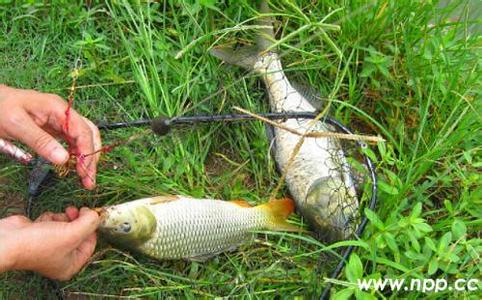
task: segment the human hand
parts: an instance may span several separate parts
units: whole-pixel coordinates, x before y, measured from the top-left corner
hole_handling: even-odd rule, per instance
[[[51,279],[68,280],[82,268],[94,252],[96,244],[96,230],[100,221],[97,213],[87,208],[78,209],[73,207],[68,207],[65,212],[56,214],[49,212],[45,213],[33,222],[25,217],[18,215],[0,219],[0,272],[11,270],[28,270],[37,272]]]
[[[41,93],[36,91],[11,88],[0,84],[0,137],[13,140],[17,140],[29,146],[41,156],[55,164],[65,164],[69,158],[69,153],[55,138],[62,138],[69,142],[72,151],[77,154],[89,154],[102,147],[99,130],[91,121],[78,114],[75,110],[71,109],[70,114],[69,130],[65,133],[65,128],[67,103],[58,96],[53,94]],[[100,154],[86,156],[82,163],[77,163],[76,168],[84,186],[89,190],[95,187],[96,167]]]

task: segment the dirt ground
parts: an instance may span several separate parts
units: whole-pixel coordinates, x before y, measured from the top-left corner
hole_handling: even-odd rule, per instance
[[[18,192],[12,191],[8,188],[10,184],[12,184],[11,179],[1,176],[0,177],[0,218],[1,218],[16,214],[24,214],[26,201],[24,195]]]

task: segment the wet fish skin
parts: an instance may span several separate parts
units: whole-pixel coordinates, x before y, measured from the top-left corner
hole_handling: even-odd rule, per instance
[[[297,155],[294,159],[286,175],[286,181],[290,192],[296,201],[298,209],[311,226],[315,228],[319,238],[329,242],[348,238],[352,233],[354,225],[352,226],[358,210],[358,203],[355,189],[346,158],[339,142],[332,138],[306,138]],[[255,70],[263,74],[264,81],[269,90],[271,110],[276,112],[291,111],[316,111],[315,107],[300,93],[292,86],[283,71],[280,59],[276,53],[271,52],[264,55],[255,66]],[[300,137],[280,128],[274,128],[275,136],[275,159],[280,169],[284,171],[296,145],[299,141]],[[310,128],[311,120],[297,120],[291,119],[281,124],[302,131],[308,128],[312,131],[336,131],[332,127],[322,122],[317,122]]]
[[[288,188],[296,203],[297,209],[311,226],[322,240],[329,242],[346,239],[354,232],[355,222],[358,217],[358,202],[354,183],[346,157],[338,140],[331,138],[306,138],[286,174],[286,181]],[[264,37],[273,38],[273,31],[263,30],[262,34],[258,39],[258,45],[250,48],[245,48],[237,51],[227,48],[219,47],[211,49],[211,54],[229,63],[253,70],[261,75],[268,90],[271,110],[275,112],[298,111],[317,111],[308,99],[292,85],[285,75],[279,55],[275,52],[263,50],[273,44]],[[274,128],[274,156],[279,169],[284,171],[296,146],[301,137],[279,128]],[[313,131],[335,131],[334,128],[322,122],[317,122],[310,127],[311,120],[300,120],[291,119],[279,123],[283,125],[303,132],[309,128]],[[262,18],[262,25],[273,24],[266,18]],[[266,5],[263,1],[264,11],[266,13]]]
[[[125,248],[140,252],[158,260],[169,259],[181,259],[202,261],[217,254],[234,249],[251,238],[254,231],[262,229],[296,231],[301,231],[301,229],[286,222],[286,218],[294,209],[294,204],[291,199],[275,200],[252,208],[245,201],[227,201],[208,199],[198,199],[182,196],[163,196],[159,197],[141,199],[105,208],[101,214],[100,232],[113,243]]]

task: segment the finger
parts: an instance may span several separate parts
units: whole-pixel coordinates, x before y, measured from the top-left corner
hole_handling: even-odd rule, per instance
[[[0,220],[0,224],[2,228],[7,229],[17,229],[25,227],[31,224],[31,220],[21,215],[15,215],[1,219]]]
[[[78,245],[97,229],[100,222],[99,216],[96,212],[85,207],[80,209],[78,218],[67,224],[67,229],[73,240]]]
[[[78,161],[76,166],[77,172],[80,177],[85,188],[92,189],[95,187],[95,155],[88,155],[95,151],[94,142],[94,134],[92,130],[84,120],[84,118],[77,113],[74,109],[71,109],[70,114],[69,131],[64,133],[71,144],[74,150],[77,154],[81,154],[87,155]]]
[[[38,217],[34,222],[39,222],[52,221],[54,213],[47,211],[49,212],[45,212]]]
[[[35,94],[37,101],[24,107],[29,113],[33,115],[36,120],[43,125],[63,134],[65,138],[71,147],[72,152],[76,155],[87,154],[94,152],[94,147],[93,134],[91,129],[79,114],[72,108],[68,109],[68,103],[58,96],[53,94]],[[95,172],[90,168],[95,157],[88,156],[77,162],[77,172],[81,179],[84,186],[88,189],[93,189],[95,185],[92,179]],[[48,115],[47,122],[43,122]],[[67,109],[69,118],[67,120]],[[64,126],[68,123],[68,127]]]
[[[73,263],[75,271],[76,272],[78,272],[88,261],[91,257],[95,250],[97,238],[95,233],[93,233],[87,237],[74,251],[74,259]]]
[[[102,148],[101,134],[97,126],[90,120],[84,117],[83,118],[84,120],[92,131],[93,135],[94,148],[96,152]],[[96,164],[99,160],[101,155],[101,152],[97,152],[95,155],[96,161],[95,160]]]
[[[26,144],[44,158],[55,164],[63,164],[69,159],[69,154],[56,139],[39,127],[25,111],[21,110],[19,110],[12,112],[12,116],[8,122],[6,131],[12,137]]]
[[[61,222],[69,222],[69,220],[68,216],[64,213],[55,213],[57,214],[53,214],[52,219],[52,221]]]
[[[70,206],[66,208],[65,212],[70,222],[78,218],[79,216],[79,211],[76,207]]]
[[[69,220],[66,214],[65,213],[61,213],[45,212],[34,221],[37,222],[44,222],[48,221],[63,222],[68,222]]]
[[[91,121],[85,117],[81,117],[90,129],[92,133],[93,142],[94,146],[94,152],[100,150],[102,147],[101,136],[99,130],[95,124]],[[101,154],[101,152],[100,151],[93,155],[93,159],[89,167],[89,174],[95,185],[95,181],[97,170],[97,164],[100,158]]]

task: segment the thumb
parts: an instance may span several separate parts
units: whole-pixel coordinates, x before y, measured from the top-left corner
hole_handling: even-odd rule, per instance
[[[87,237],[94,233],[98,226],[100,222],[100,218],[98,214],[94,211],[88,208],[84,207],[80,209],[78,218],[67,224],[69,230],[72,237],[76,242],[78,247]]]
[[[63,164],[68,160],[69,156],[68,152],[65,149],[56,139],[38,126],[26,112],[21,111],[16,114],[22,114],[16,118],[20,120],[11,126],[10,135],[26,144],[41,156],[55,164]]]
[[[93,233],[86,238],[86,239],[81,242],[79,246],[75,249],[73,253],[74,257],[73,256],[72,266],[76,274],[85,264],[86,264],[91,257],[95,250],[96,244],[96,235],[97,234]]]

